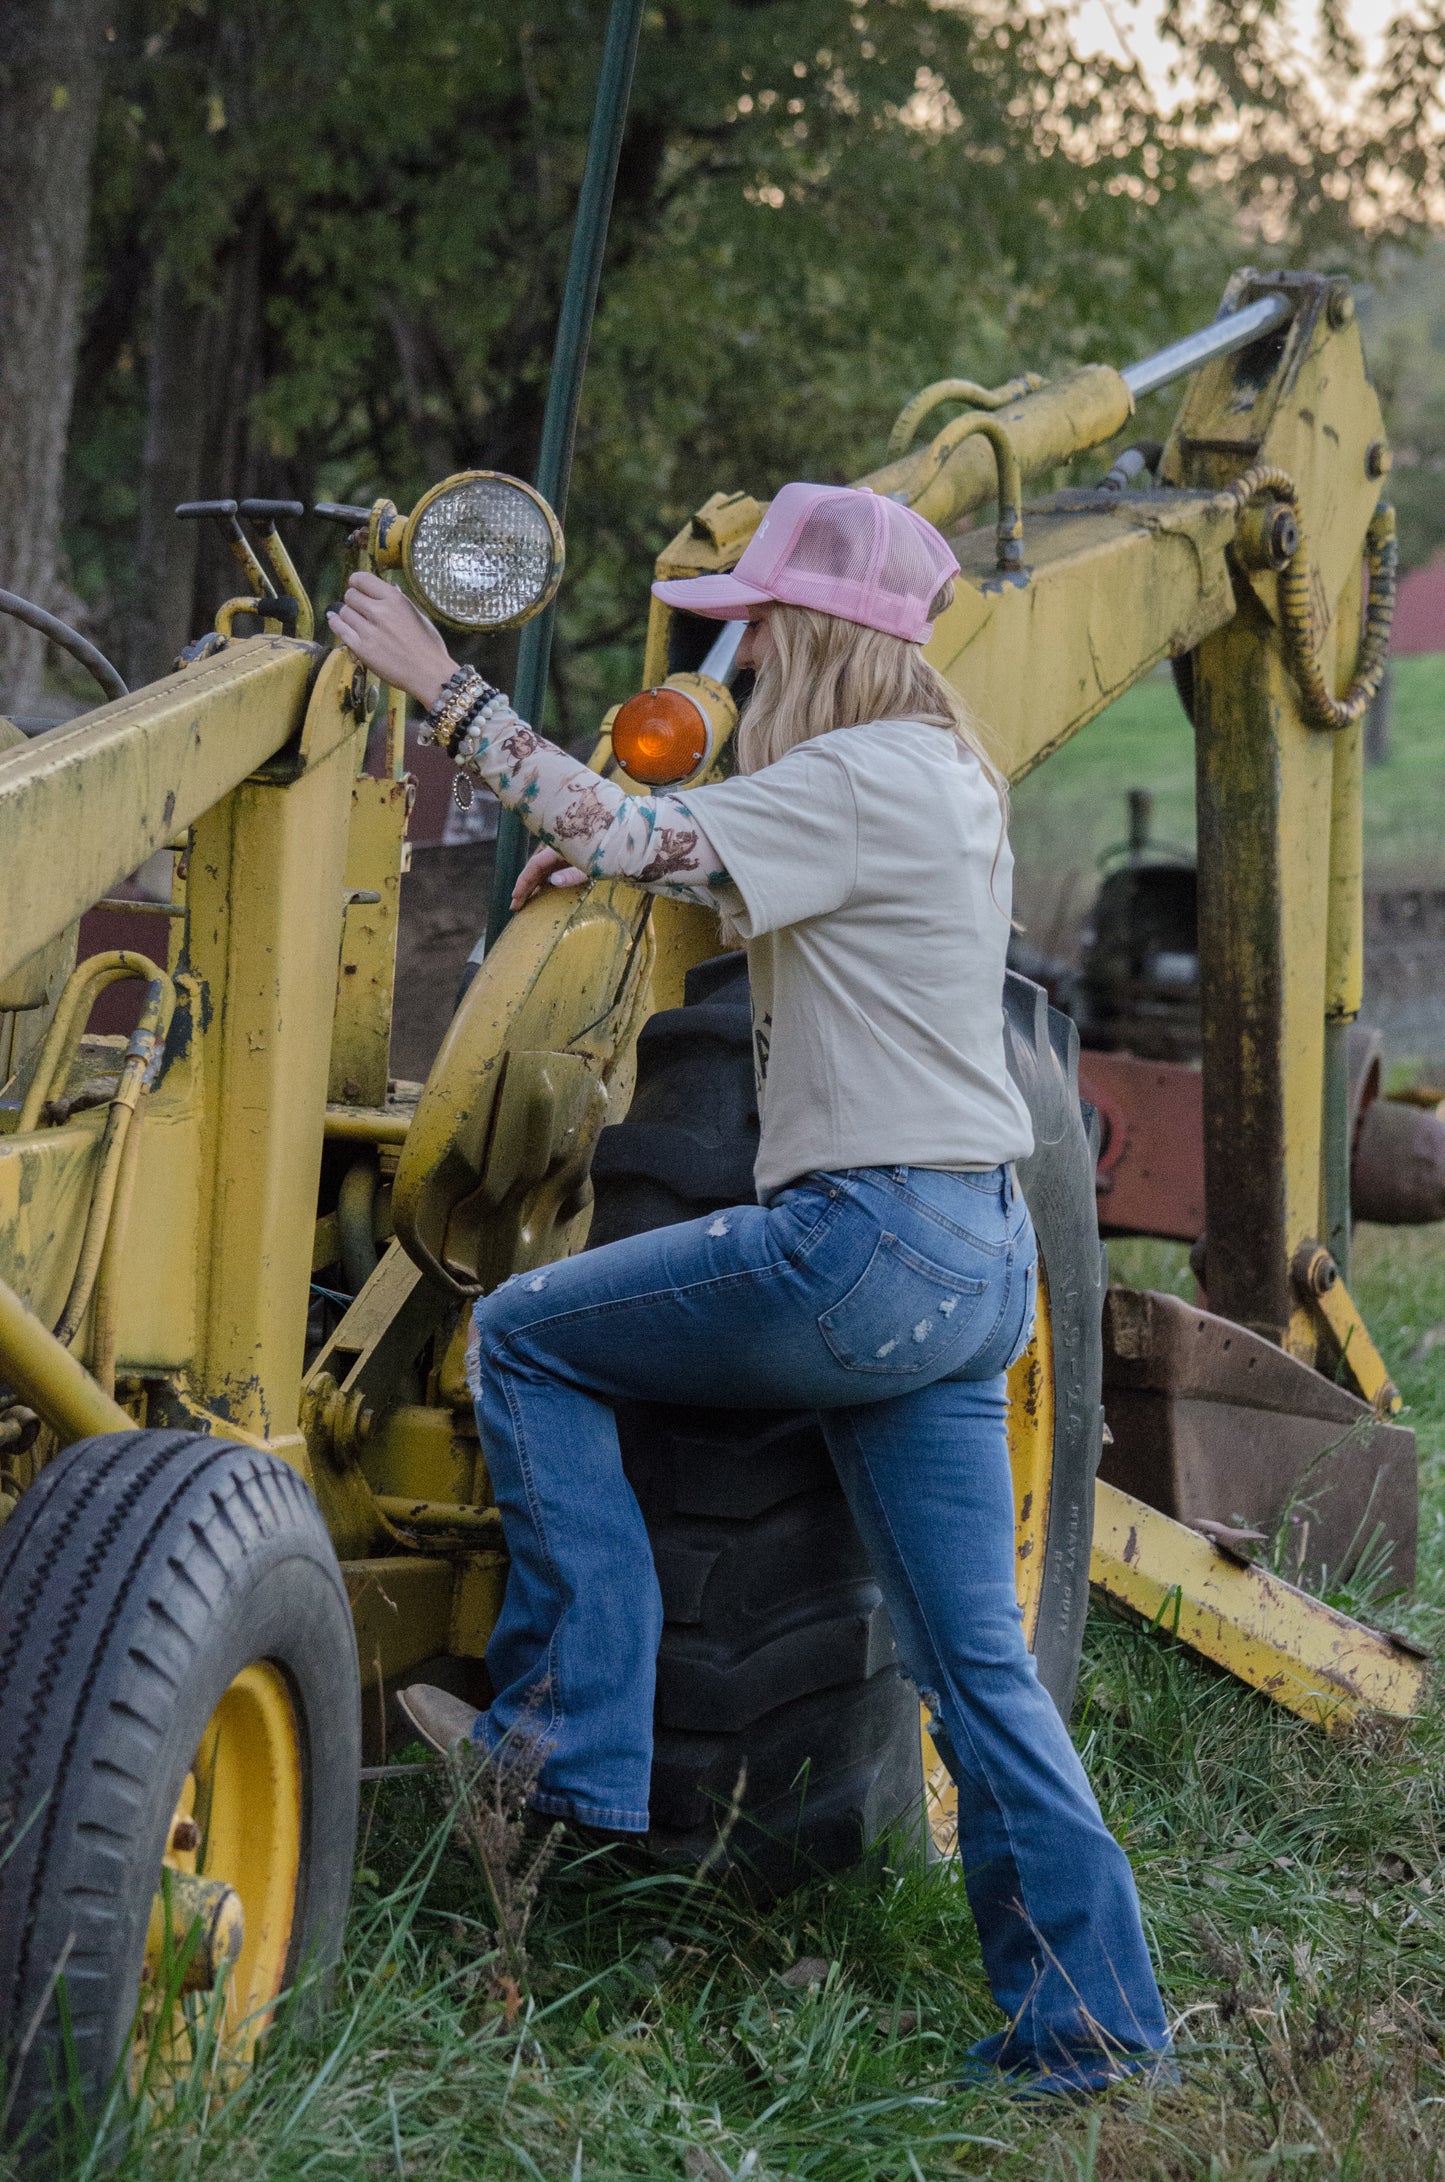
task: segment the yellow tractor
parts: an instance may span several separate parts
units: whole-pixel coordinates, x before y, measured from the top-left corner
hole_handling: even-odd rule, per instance
[[[388,1075],[398,907],[408,811],[403,705],[314,629],[271,505],[216,504],[248,583],[171,675],[42,734],[0,724],[0,2027],[12,2128],[43,2119],[58,2083],[85,2107],[185,2055],[204,2017],[242,2063],[298,1975],[334,1960],[345,1924],[362,1757],[385,1755],[388,1691],[417,1672],[480,1700],[507,1560],[462,1367],[469,1300],[518,1270],[750,1195],[754,1138],[745,967],[705,912],[610,882],[542,894],[495,936],[423,1086]],[[907,404],[869,489],[906,499],[955,542],[964,576],[931,644],[1016,781],[1163,660],[1178,662],[1197,736],[1208,1307],[1107,1289],[1073,1028],[1022,978],[1008,981],[1008,1046],[1039,1140],[1022,1176],[1045,1267],[1036,1337],[1011,1377],[1019,1593],[1046,1686],[1068,1709],[1090,1583],[1321,1727],[1414,1709],[1424,1669],[1407,1644],[1356,1625],[1246,1555],[1239,1526],[1267,1531],[1309,1489],[1324,1557],[1377,1530],[1410,1574],[1415,1458],[1392,1385],[1348,1294],[1348,1029],[1361,987],[1361,715],[1385,654],[1394,574],[1387,449],[1342,280],[1241,272],[1205,331],[1146,363],[988,389],[947,379]],[[665,1592],[650,1847],[680,1861],[705,1854],[737,1792],[727,1853],[770,1887],[856,1859],[872,1836],[923,1811],[946,1841],[949,1800],[812,1419],[637,1407],[619,1420]],[[561,535],[544,501],[513,479],[473,471],[436,486],[415,508],[340,509],[352,564],[392,573],[455,627],[493,628],[535,613],[561,575]],[[639,787],[726,771],[741,690],[728,633],[653,604],[642,694],[603,721],[593,764]],[[1136,398],[1182,376],[1185,396],[1164,449],[1126,449],[1101,484],[1023,503],[1023,482],[1126,436]],[[764,511],[735,491],[713,495],[657,563],[670,576],[730,567]],[[122,906],[154,939],[77,956],[77,923],[98,904]],[[1177,1521],[1165,1485],[1182,1467],[1219,1493],[1210,1520]],[[109,986],[132,986],[127,1029],[98,1031],[91,1010]],[[116,895],[141,865],[165,883]]]

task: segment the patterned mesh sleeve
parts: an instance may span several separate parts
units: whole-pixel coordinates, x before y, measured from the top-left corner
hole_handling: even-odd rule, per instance
[[[494,698],[470,729],[457,754],[467,771],[489,786],[503,805],[519,812],[530,831],[591,878],[622,877],[655,892],[725,909],[734,890],[722,861],[683,800],[671,794],[632,796],[577,762],[518,717],[503,698]]]

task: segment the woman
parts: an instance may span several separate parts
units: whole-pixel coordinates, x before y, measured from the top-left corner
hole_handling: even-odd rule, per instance
[[[747,620],[738,663],[756,668],[733,779],[676,794],[629,797],[543,740],[469,670],[455,669],[438,634],[392,586],[358,574],[332,626],[359,658],[432,710],[440,738],[550,845],[524,872],[519,901],[561,863],[717,906],[747,942],[761,1121],[756,1204],[651,1232],[515,1277],[476,1305],[472,1391],[512,1561],[503,1610],[487,1655],[495,1699],[482,1716],[434,1689],[405,1692],[409,1717],[438,1749],[472,1733],[489,1748],[525,1722],[548,1746],[534,1802],[540,1811],[620,1833],[646,1831],[655,1661],[663,1614],[645,1527],[621,1467],[613,1401],[816,1409],[912,1678],[936,1714],[935,1739],[959,1787],[960,1858],[993,1992],[1010,2025],[974,2049],[976,2065],[1042,2091],[1083,2091],[1158,2061],[1169,2043],[1127,1860],[1106,1829],[1066,1731],[1034,1671],[1017,1606],[1004,1373],[1030,1336],[1036,1248],[1012,1164],[1033,1148],[1028,1114],[1005,1068],[1001,1001],[1012,887],[1003,793],[956,695],[921,655],[958,564],[933,528],[899,505],[859,490],[790,484],[780,492],[733,574],[657,583],[661,599],[709,618]]]

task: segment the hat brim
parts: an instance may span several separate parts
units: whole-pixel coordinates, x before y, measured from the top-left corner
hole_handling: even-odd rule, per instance
[[[708,618],[723,620],[745,620],[751,618],[759,607],[776,603],[771,594],[740,581],[731,573],[653,582],[652,593],[666,604]]]

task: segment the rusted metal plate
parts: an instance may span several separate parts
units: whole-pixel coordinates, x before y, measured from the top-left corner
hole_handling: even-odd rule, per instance
[[[1207,1521],[1275,1533],[1283,1522],[1290,1527],[1284,1567],[1290,1573],[1347,1572],[1375,1538],[1388,1540],[1394,1582],[1405,1587],[1414,1580],[1417,1520],[1416,1452],[1413,1431],[1377,1418],[1368,1405],[1251,1331],[1169,1295],[1112,1288],[1104,1318],[1104,1406],[1114,1443],[1105,1449],[1100,1477],[1183,1523]]]
[[[1082,1051],[1079,1058],[1080,1094],[1097,1108],[1102,1128],[1096,1183],[1099,1223],[1102,1232],[1141,1234],[1194,1242],[1205,1226],[1202,1079],[1199,1069],[1179,1063],[1140,1060],[1131,1054]]]

